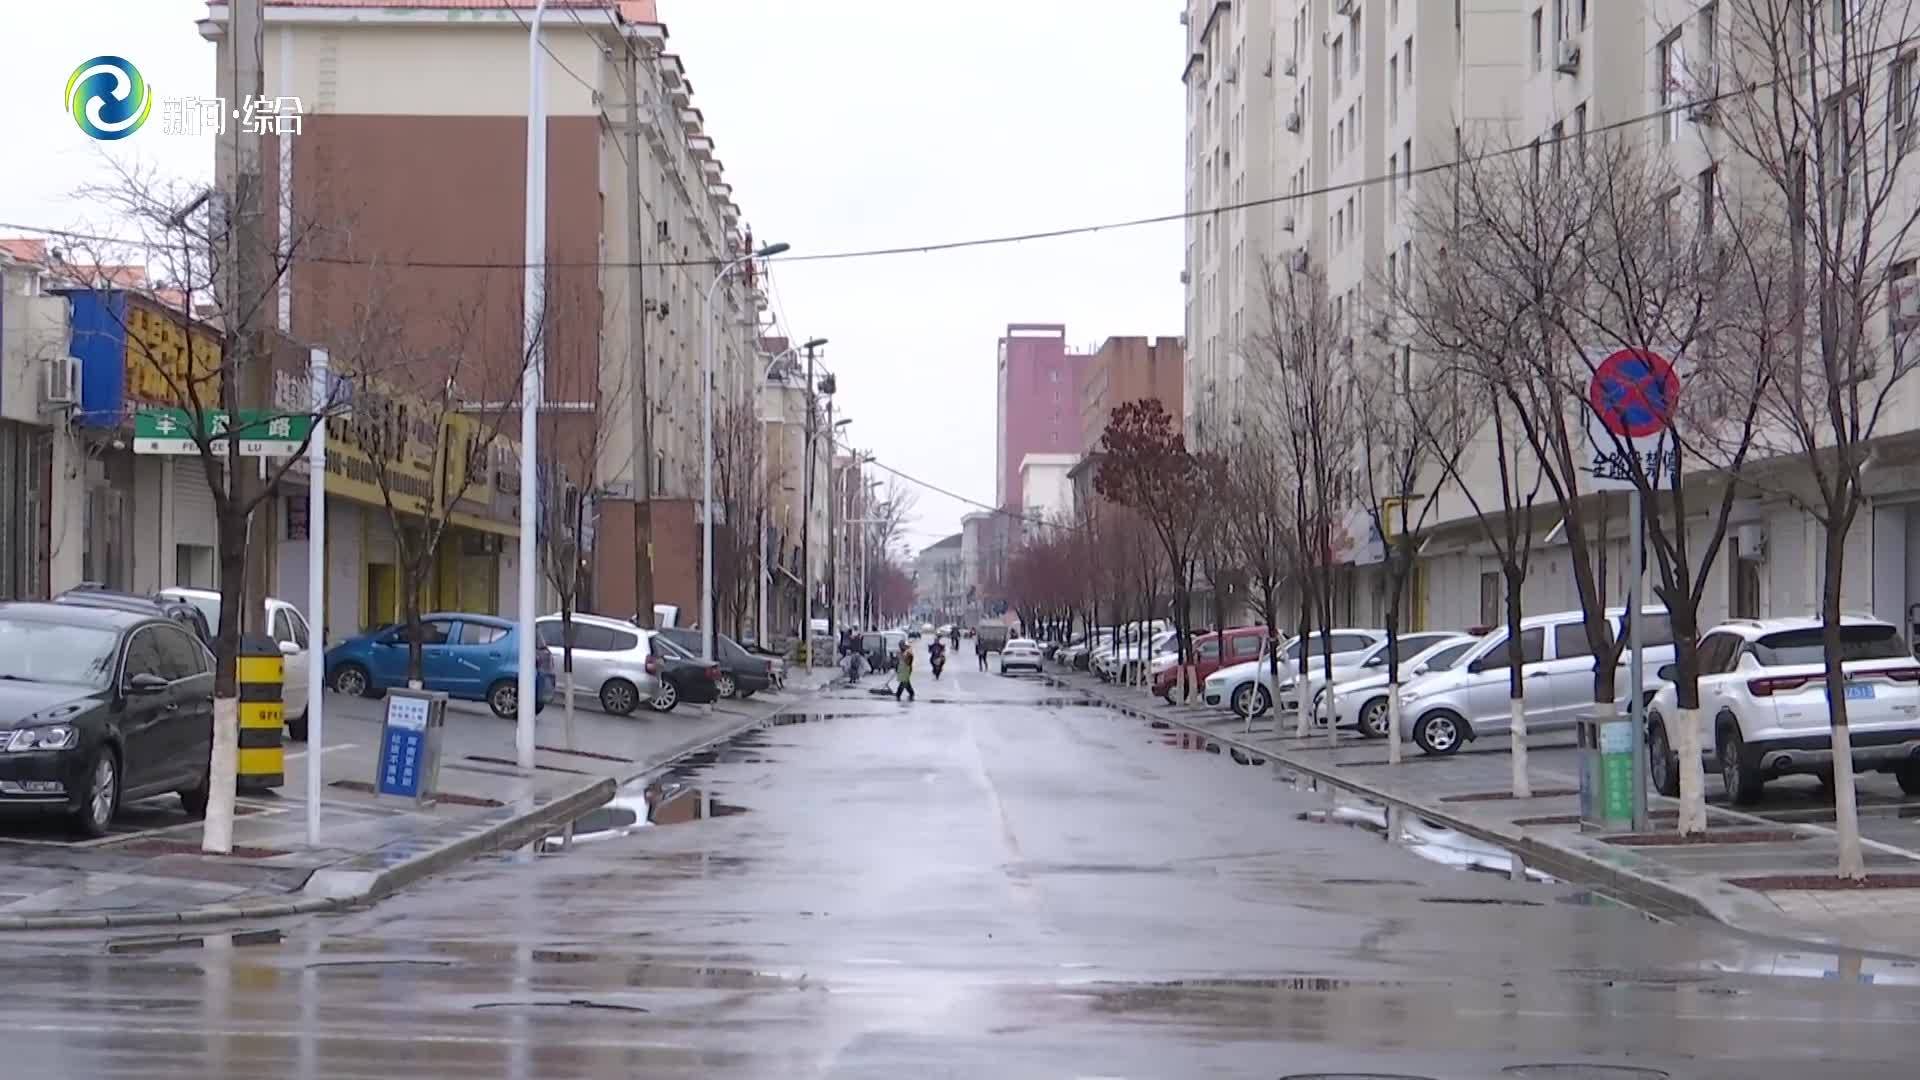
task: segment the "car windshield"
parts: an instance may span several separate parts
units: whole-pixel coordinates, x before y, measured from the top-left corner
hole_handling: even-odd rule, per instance
[[[1763,635],[1754,643],[1754,653],[1764,666],[1809,665],[1825,663],[1821,627],[1813,626]],[[1845,625],[1840,628],[1842,662],[1865,660],[1906,658],[1910,655],[1896,627],[1884,624]]]
[[[0,616],[0,678],[104,688],[112,683],[117,630]]]
[[[1473,645],[1474,641],[1464,641],[1438,650],[1423,663],[1430,673],[1447,670],[1457,665]]]

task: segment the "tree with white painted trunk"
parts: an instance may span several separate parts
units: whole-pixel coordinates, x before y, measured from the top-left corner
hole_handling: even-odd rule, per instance
[[[1239,567],[1249,586],[1254,611],[1267,631],[1262,658],[1268,666],[1268,685],[1279,686],[1282,619],[1289,614],[1288,597],[1298,586],[1300,560],[1291,513],[1294,484],[1280,446],[1279,421],[1271,411],[1262,409],[1243,419],[1226,451],[1222,494],[1218,500],[1219,534],[1227,561]]]
[[[263,459],[241,454],[243,440],[269,435],[271,425],[286,419],[305,429],[337,409],[312,406],[306,374],[310,350],[275,332],[273,313],[297,263],[338,224],[292,214],[274,238],[258,225],[264,210],[258,189],[247,186],[231,198],[111,160],[115,182],[81,190],[79,200],[113,221],[125,239],[113,240],[90,234],[55,234],[48,243],[48,277],[85,294],[126,345],[128,399],[121,415],[88,417],[95,424],[117,427],[131,421],[136,399],[182,411],[193,452],[179,463],[203,478],[213,502],[221,614],[214,632],[215,679],[213,743],[202,846],[210,853],[231,851],[240,723],[237,664],[249,611],[264,611],[265,566],[249,556],[254,526],[271,529],[288,474],[305,457],[306,437],[288,447],[288,455]],[[233,424],[244,408],[260,411],[250,425]],[[287,394],[275,394],[277,370],[289,375]]]
[[[1784,498],[1819,523],[1824,533],[1820,596],[1832,752],[1839,877],[1866,877],[1858,825],[1841,644],[1849,533],[1875,493],[1867,473],[1881,442],[1883,420],[1915,410],[1910,374],[1920,363],[1920,342],[1913,341],[1915,226],[1920,223],[1920,200],[1914,199],[1914,151],[1920,144],[1911,42],[1920,34],[1920,8],[1906,0],[1847,0],[1845,6],[1760,0],[1724,0],[1717,6],[1717,47],[1694,63],[1672,65],[1692,82],[1677,89],[1687,117],[1707,122],[1720,153],[1743,180],[1741,191],[1786,242],[1783,326],[1765,326],[1768,338],[1757,359],[1772,366],[1754,460],[1778,457],[1799,461],[1799,482],[1777,482],[1772,471],[1759,472],[1770,493]]]

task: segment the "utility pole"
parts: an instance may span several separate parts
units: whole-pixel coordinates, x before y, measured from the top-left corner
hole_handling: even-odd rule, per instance
[[[827,404],[827,428],[826,432],[828,465],[827,473],[828,533],[827,601],[829,637],[838,640],[837,604],[838,600],[837,580],[838,566],[835,521],[836,508],[835,483],[837,469],[834,460],[834,450],[836,443],[836,429],[833,419],[833,403],[830,397]]]
[[[649,388],[649,367],[646,349],[646,308],[643,261],[645,220],[640,181],[640,71],[637,50],[629,40],[627,50],[627,198],[631,229],[631,249],[628,284],[630,370],[633,376],[631,409],[635,425],[631,460],[634,537],[634,596],[636,619],[646,626],[653,626],[653,546],[651,511],[654,452],[652,442],[652,409]]]
[[[805,473],[803,481],[802,544],[801,572],[802,586],[801,624],[800,631],[802,640],[809,643],[809,661],[811,665],[811,613],[812,609],[811,544],[811,508],[814,495],[815,459],[815,441],[817,406],[815,386],[815,348],[809,344],[805,350],[807,358],[805,397],[806,414],[804,428],[804,444]]]

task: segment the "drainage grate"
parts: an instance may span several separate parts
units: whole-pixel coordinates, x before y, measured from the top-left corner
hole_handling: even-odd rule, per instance
[[[581,998],[572,998],[563,1000],[515,1001],[485,1002],[472,1005],[473,1010],[530,1008],[573,1008],[640,1013],[649,1013],[648,1009],[639,1006]]]
[[[1448,803],[1511,800],[1515,798],[1509,790],[1501,792],[1484,792],[1447,796],[1443,796],[1439,801]],[[1533,791],[1530,798],[1537,799],[1579,795],[1578,789],[1570,788],[1540,788]]]
[[[591,751],[548,746],[542,745],[536,745],[536,750],[557,754],[568,755],[625,764],[633,763],[633,758]]]
[[[1418,883],[1412,880],[1400,879],[1372,878],[1329,878],[1324,880],[1322,884],[1333,886],[1386,886],[1417,887]]]
[[[1618,835],[1605,838],[1606,842],[1614,845],[1636,847],[1751,844],[1760,843],[1788,843],[1803,840],[1804,836],[1796,831],[1784,829],[1746,829],[1713,831],[1684,835],[1677,833],[1645,833]]]
[[[1537,907],[1544,906],[1539,902],[1520,899],[1493,897],[1423,897],[1420,902],[1436,904],[1495,906],[1501,905],[1510,906]]]

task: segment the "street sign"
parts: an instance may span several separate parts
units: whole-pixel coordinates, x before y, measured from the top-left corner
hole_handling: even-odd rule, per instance
[[[229,437],[239,437],[239,451],[243,456],[292,457],[307,440],[314,425],[311,415],[290,415],[270,410],[239,410],[237,424],[226,411],[208,410],[203,415],[214,454],[225,454]],[[192,413],[182,408],[143,408],[134,415],[134,452],[141,454],[197,454]]]
[[[1616,350],[1596,365],[1588,388],[1588,440],[1590,445],[1592,488],[1596,490],[1632,490],[1634,460],[1656,487],[1664,480],[1670,486],[1678,481],[1678,459],[1669,431],[1683,384],[1667,358],[1649,350],[1628,349]]]
[[[420,801],[432,801],[437,789],[437,777],[447,697],[445,692],[395,689],[388,691],[377,768],[376,789],[379,794]]]

